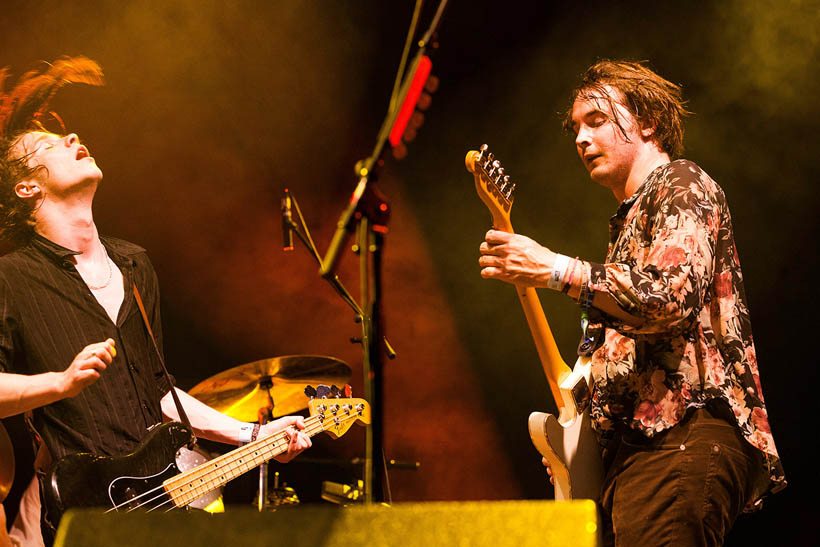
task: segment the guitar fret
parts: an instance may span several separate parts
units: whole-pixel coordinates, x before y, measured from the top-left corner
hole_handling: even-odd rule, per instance
[[[283,431],[259,440],[221,456],[188,472],[180,474],[165,481],[163,487],[177,507],[184,507],[206,493],[211,491],[282,453],[286,451],[290,441],[286,433]],[[306,427],[303,432],[311,437],[325,430],[340,426],[350,420],[360,419],[364,407],[360,405],[354,408],[348,405],[341,407],[337,405],[335,414],[330,415],[320,414],[305,419]]]

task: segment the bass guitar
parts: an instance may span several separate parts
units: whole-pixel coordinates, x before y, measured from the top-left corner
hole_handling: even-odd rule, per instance
[[[190,427],[178,422],[168,422],[153,429],[132,454],[116,457],[95,456],[85,453],[72,454],[61,459],[53,466],[47,478],[44,498],[49,521],[55,526],[66,509],[76,507],[98,507],[113,511],[131,511],[137,509],[151,511],[184,508],[200,497],[286,451],[289,444],[289,437],[284,430],[242,446],[181,474],[176,465],[176,455],[179,450],[192,444],[194,437]],[[370,424],[370,405],[362,399],[346,398],[316,398],[309,401],[310,416],[306,418],[304,433],[311,437],[325,431],[334,439],[344,435],[354,423]]]
[[[536,449],[547,459],[553,474],[556,500],[579,499],[599,499],[602,471],[599,446],[589,418],[589,385],[590,365],[588,357],[579,357],[572,370],[562,359],[534,287],[515,287],[523,309],[545,374],[559,413],[558,417],[542,412],[531,412],[528,422],[530,437]],[[494,229],[514,234],[510,218],[515,184],[485,144],[477,151],[468,151],[465,160],[466,169],[474,176],[475,190],[492,215]]]

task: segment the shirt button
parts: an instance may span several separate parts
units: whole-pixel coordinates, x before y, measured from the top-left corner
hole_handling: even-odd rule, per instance
[[[712,452],[716,454],[720,452],[720,448],[719,445],[713,445],[712,450]]]
[[[680,448],[681,451],[686,450],[686,448],[685,444],[681,444],[679,448]]]

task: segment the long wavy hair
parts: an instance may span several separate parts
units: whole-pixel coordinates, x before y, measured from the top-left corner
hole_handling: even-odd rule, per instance
[[[42,68],[24,73],[9,92],[4,91],[9,72],[7,68],[0,69],[0,248],[6,250],[24,242],[30,237],[33,230],[32,216],[34,204],[31,200],[23,200],[17,196],[14,189],[16,184],[35,175],[41,166],[29,166],[29,155],[15,152],[15,145],[24,134],[37,130],[44,130],[41,120],[47,113],[49,102],[60,88],[71,83],[81,83],[98,86],[103,84],[102,70],[96,62],[85,57],[62,57],[52,63],[43,63]]]
[[[602,98],[609,102],[614,121],[625,138],[627,133],[614,107],[614,103],[624,106],[641,126],[654,128],[653,139],[661,150],[665,152],[674,160],[683,153],[683,138],[684,134],[683,117],[691,113],[686,110],[680,86],[670,82],[648,68],[645,62],[603,60],[589,67],[582,77],[580,84],[573,90],[569,107],[564,117],[563,126],[566,131],[571,131],[571,121],[572,106],[577,99],[588,100],[598,100]],[[613,96],[612,89],[616,90],[620,96]]]

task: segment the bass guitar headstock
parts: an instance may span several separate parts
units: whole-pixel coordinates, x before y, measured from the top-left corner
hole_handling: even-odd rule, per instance
[[[346,433],[355,422],[361,425],[368,425],[371,420],[371,410],[368,402],[363,399],[350,397],[351,393],[350,386],[345,386],[344,392],[335,386],[320,385],[315,388],[308,386],[304,390],[309,399],[308,407],[311,417],[317,417],[322,430],[334,438],[338,438]]]
[[[465,163],[467,170],[474,175],[476,190],[480,198],[490,210],[493,220],[493,227],[499,230],[513,232],[510,217],[510,213],[514,198],[515,183],[511,181],[510,177],[505,171],[501,164],[488,149],[487,145],[483,144],[478,151],[471,150],[466,154]]]

